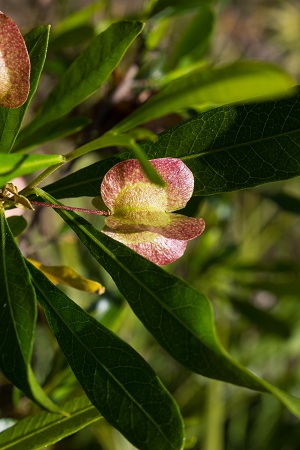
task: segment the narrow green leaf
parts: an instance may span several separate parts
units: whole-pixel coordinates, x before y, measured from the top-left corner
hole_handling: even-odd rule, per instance
[[[64,162],[64,157],[60,155],[19,155],[15,154],[7,155],[0,155],[0,186],[2,186],[7,182],[17,177],[42,169],[46,167]]]
[[[26,265],[5,218],[4,209],[0,208],[0,232],[1,242],[0,267],[0,367],[6,377],[29,397],[41,406],[49,410],[58,412],[59,408],[49,399],[37,382],[31,369],[30,364],[37,312],[35,292],[31,282],[30,275]]]
[[[286,99],[231,107],[221,107],[202,114],[195,118],[182,123],[160,134],[158,140],[154,143],[146,143],[141,146],[149,159],[163,157],[176,157],[182,159],[192,171],[195,177],[195,184],[194,195],[199,196],[210,195],[254,187],[267,183],[292,178],[300,175],[300,95]],[[125,151],[112,158],[99,162],[66,177],[48,186],[46,190],[57,198],[83,196],[92,196],[99,195],[99,186],[104,175],[113,165],[122,160],[130,158],[130,154]]]
[[[36,316],[36,303],[34,290],[31,283],[28,271],[24,264],[23,258],[16,244],[5,219],[4,211],[1,207],[0,212],[1,222],[1,242],[2,246],[1,250],[0,271],[1,276],[0,280],[1,284],[1,312],[0,321],[2,325],[0,328],[1,337],[0,341],[1,349],[1,368],[9,379],[20,376],[20,383],[24,384],[28,391],[28,384],[27,380],[22,378],[22,371],[17,372],[16,367],[18,363],[24,367],[28,364],[31,356],[34,335]]]
[[[210,69],[198,68],[188,74],[177,79],[172,82],[160,92],[151,98],[113,128],[116,133],[123,133],[146,122],[179,110],[207,105],[222,105],[239,102],[243,103],[259,99],[273,98],[287,94],[288,90],[294,86],[295,82],[288,74],[278,67],[269,63],[260,62],[242,61],[220,68]]]
[[[82,395],[66,402],[60,407],[68,414],[64,416],[56,413],[42,412],[22,420],[12,427],[0,433],[0,448],[3,450],[38,450],[55,443],[68,436],[78,431],[88,425],[102,418],[97,409],[93,406],[85,395]]]
[[[92,403],[110,423],[122,433],[129,441],[142,450],[181,450],[183,440],[183,426],[178,407],[159,379],[151,368],[136,351],[88,314],[56,287],[37,269],[28,263],[37,292],[38,299],[44,310],[50,326],[73,371]]]
[[[81,217],[70,211],[57,210],[58,213],[75,232],[91,254],[113,278],[120,291],[132,308],[135,313],[157,340],[172,356],[189,369],[202,375],[259,391],[273,394],[291,411],[300,418],[300,399],[293,397],[278,389],[245,368],[229,356],[219,342],[215,328],[212,306],[207,298],[184,281],[168,273],[123,245],[100,232]],[[39,195],[50,203],[57,202],[49,195],[37,188]]]
[[[91,43],[79,56],[64,74],[58,83],[50,94],[33,120],[23,131],[21,135],[22,139],[26,139],[38,128],[65,115],[91,95],[101,86],[118,64],[128,48],[136,37],[142,31],[143,23],[136,21],[121,21],[111,25],[109,28],[95,38]]]
[[[19,131],[26,111],[37,88],[42,70],[44,65],[48,44],[50,28],[49,26],[40,26],[31,30],[24,38],[30,58],[31,62],[30,90],[29,95],[25,103],[21,107],[14,109],[8,109],[0,106],[0,153],[8,153],[12,148]]]
[[[142,148],[132,139],[130,139],[131,144],[130,148],[133,155],[135,159],[139,160],[140,163],[143,169],[149,180],[158,185],[163,186],[165,185],[164,181],[154,168],[149,162],[149,161],[145,155]]]

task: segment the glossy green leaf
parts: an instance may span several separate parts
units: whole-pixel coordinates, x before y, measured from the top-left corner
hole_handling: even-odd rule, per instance
[[[49,26],[40,26],[31,30],[24,38],[30,58],[31,62],[30,90],[29,95],[25,103],[21,107],[14,109],[9,109],[0,107],[0,153],[8,153],[12,148],[19,131],[26,111],[37,88],[42,70],[44,65],[48,44],[50,28]]]
[[[259,99],[273,98],[287,94],[288,90],[294,86],[295,82],[288,74],[278,67],[268,63],[244,61],[220,68],[210,69],[198,68],[186,75],[176,79],[146,102],[113,128],[116,133],[122,133],[149,121],[183,109],[208,105],[222,105],[239,102],[243,103]]]
[[[0,448],[3,450],[38,450],[55,443],[68,436],[78,431],[88,425],[102,418],[97,409],[93,406],[85,395],[82,395],[64,403],[60,406],[68,415],[62,416],[61,414],[45,412],[45,411],[22,420],[12,427],[0,433]]]
[[[49,166],[61,163],[64,161],[64,157],[60,155],[19,155],[15,154],[7,155],[0,155],[0,186],[3,186],[6,182],[10,181],[14,178],[42,169]]]
[[[30,365],[37,312],[35,292],[31,282],[30,274],[5,218],[4,209],[0,208],[0,232],[1,242],[0,267],[0,367],[4,375],[30,398],[43,407],[52,411],[59,411],[59,409],[47,396],[37,382],[35,378]]]
[[[58,213],[75,232],[91,254],[113,278],[120,291],[132,308],[135,313],[162,346],[176,359],[187,368],[202,375],[259,391],[271,393],[296,415],[300,418],[300,400],[281,391],[243,367],[229,356],[219,342],[215,328],[212,306],[208,299],[201,293],[184,281],[168,273],[123,245],[98,231],[84,219],[72,212],[68,211],[57,210]],[[37,192],[47,201],[51,203],[55,200],[49,195],[38,189]]]
[[[65,115],[91,95],[104,83],[114,69],[118,64],[128,48],[141,31],[143,27],[143,23],[136,21],[121,21],[113,24],[106,30],[95,38],[91,43],[79,56],[64,74],[58,83],[54,88],[31,123],[22,131],[21,138],[26,139],[37,129],[48,123],[53,121]]]
[[[130,442],[141,450],[181,450],[183,441],[183,426],[178,407],[157,376],[151,368],[136,351],[82,309],[49,281],[38,269],[31,265],[30,269],[37,292],[37,297],[43,308],[50,326],[73,371],[92,403],[110,423],[122,433]]]
[[[195,177],[195,186],[194,195],[201,196],[249,188],[276,181],[292,178],[300,175],[300,96],[296,96],[282,100],[265,102],[232,107],[221,107],[199,115],[195,118],[179,124],[160,134],[158,140],[154,143],[147,143],[142,146],[149,159],[163,157],[177,157],[183,160],[192,171]],[[83,196],[94,196],[99,195],[99,189],[102,178],[113,165],[122,160],[130,158],[130,153],[122,152],[116,156],[96,163],[64,178],[48,186],[46,190],[57,198]]]

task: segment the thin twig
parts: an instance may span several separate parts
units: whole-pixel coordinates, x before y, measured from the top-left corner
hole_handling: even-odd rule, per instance
[[[32,205],[49,207],[57,209],[68,210],[79,212],[104,216],[108,216],[112,214],[108,211],[107,211],[92,209],[78,208],[69,206],[59,205],[52,204],[44,202],[30,201]]]

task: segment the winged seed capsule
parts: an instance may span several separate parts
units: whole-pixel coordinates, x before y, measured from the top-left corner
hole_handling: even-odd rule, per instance
[[[105,218],[105,225],[103,232],[114,239],[126,245],[151,261],[159,265],[169,264],[182,256],[186,248],[188,241],[197,237],[205,230],[205,223],[203,219],[191,218],[172,212],[183,208],[191,197],[194,189],[194,177],[192,172],[179,158],[162,158],[149,161],[167,184],[163,187],[158,186],[150,181],[145,174],[139,162],[133,159],[118,163],[107,172],[101,184],[101,195],[104,202],[112,214]]]
[[[3,106],[7,108],[16,108],[24,104],[28,96],[30,87],[30,61],[25,42],[16,24],[10,18],[0,11],[0,106]]]

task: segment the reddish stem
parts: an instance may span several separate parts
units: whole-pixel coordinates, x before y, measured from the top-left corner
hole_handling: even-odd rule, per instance
[[[79,208],[61,205],[51,204],[43,202],[29,201],[33,205],[49,207],[56,209],[68,210],[80,212],[90,214],[92,214],[104,216],[109,216],[110,212],[109,211],[105,211],[92,209]]]

